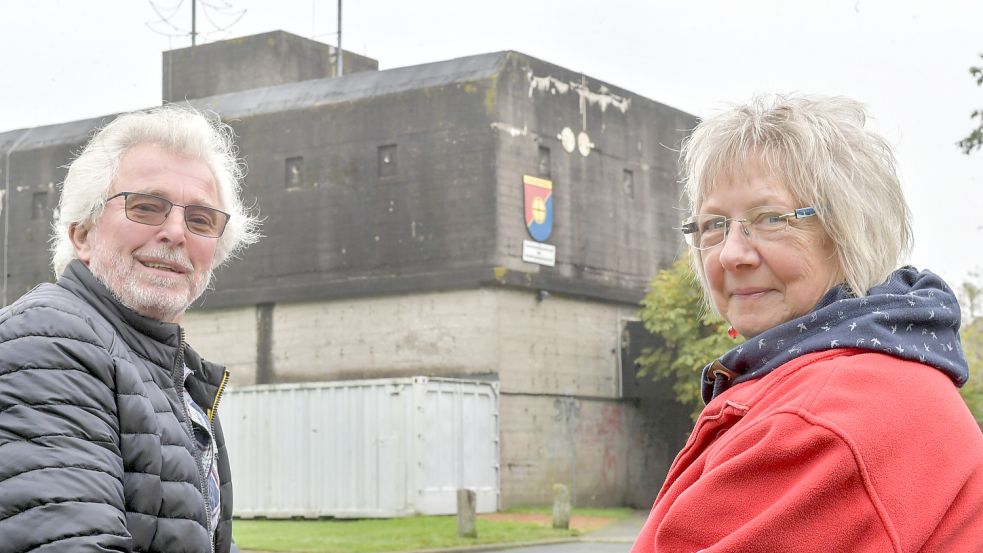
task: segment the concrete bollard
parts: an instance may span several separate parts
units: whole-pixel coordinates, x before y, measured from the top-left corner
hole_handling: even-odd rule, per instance
[[[477,538],[476,519],[476,491],[469,489],[457,489],[457,524],[459,537],[473,538]]]
[[[571,509],[569,489],[565,485],[559,484],[554,484],[553,489],[553,508],[552,512],[553,520],[553,528],[558,529],[569,529],[570,521],[570,513]]]

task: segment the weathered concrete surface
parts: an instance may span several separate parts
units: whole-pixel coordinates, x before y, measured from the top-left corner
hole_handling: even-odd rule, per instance
[[[570,525],[570,518],[571,506],[570,495],[568,487],[562,484],[553,484],[553,491],[552,522],[552,528],[565,529],[569,529]]]
[[[491,288],[485,289],[275,305],[272,314],[271,366],[266,368],[273,382],[315,381],[420,375],[494,379],[500,381],[501,477],[502,506],[550,503],[553,483],[567,484],[574,505],[628,505],[649,506],[689,424],[684,413],[664,398],[653,404],[620,398],[618,343],[624,321],[635,312],[621,305],[551,296],[541,301],[530,291]],[[254,309],[241,308],[190,312],[186,318],[187,339],[204,357],[231,362],[232,386],[256,383],[259,320]]]
[[[657,404],[648,406],[635,402],[564,397],[509,395],[503,394],[501,400],[502,464],[501,481],[503,507],[550,503],[552,483],[563,483],[570,487],[572,504],[577,507],[630,505],[639,508],[651,507],[671,462],[682,445],[688,420],[671,406]]]
[[[459,489],[457,492],[457,533],[459,537],[465,537],[474,538],[478,536],[476,522],[476,494],[474,490],[466,489]]]
[[[223,364],[231,371],[231,386],[244,386],[256,384],[257,350],[257,310],[253,305],[248,307],[221,309],[205,311],[201,310],[191,311],[184,316],[182,323],[188,343],[205,358],[211,361]]]
[[[164,102],[176,102],[263,87],[314,79],[337,76],[337,47],[314,41],[286,32],[278,30],[265,33],[172,50],[163,52],[162,97]],[[344,74],[378,70],[378,61],[344,50]]]
[[[573,506],[597,505],[611,506],[624,504],[626,491],[629,444],[626,407],[623,403],[611,400],[590,400],[556,396],[501,395],[502,466],[501,479],[503,507],[550,503],[554,482],[569,485]]]
[[[497,288],[478,289],[273,305],[269,373],[274,382],[315,381],[408,376],[486,377],[501,380],[503,393],[565,394],[614,399],[619,397],[618,351],[621,325],[635,316],[635,308],[605,302],[587,301],[554,295],[541,302],[532,291]],[[189,311],[185,321],[189,341],[207,358],[229,360],[237,385],[257,383],[256,371],[263,371],[256,349],[261,334],[256,307]]]

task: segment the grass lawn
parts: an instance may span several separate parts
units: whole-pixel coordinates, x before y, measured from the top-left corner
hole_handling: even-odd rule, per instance
[[[240,549],[308,553],[367,553],[401,551],[493,543],[506,543],[566,538],[578,535],[578,530],[555,530],[549,526],[548,507],[532,507],[506,511],[524,520],[487,520],[480,515],[477,524],[478,539],[457,538],[456,516],[423,516],[389,519],[335,520],[235,520],[233,526],[235,539]],[[614,521],[630,513],[630,509],[574,509],[573,516],[600,517]],[[539,521],[529,521],[525,514],[543,514]]]

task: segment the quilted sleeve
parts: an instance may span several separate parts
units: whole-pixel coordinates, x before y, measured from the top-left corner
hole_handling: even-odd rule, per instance
[[[131,550],[124,512],[123,472],[112,359],[91,326],[77,314],[36,303],[12,307],[0,320],[0,553],[37,551],[82,553]]]

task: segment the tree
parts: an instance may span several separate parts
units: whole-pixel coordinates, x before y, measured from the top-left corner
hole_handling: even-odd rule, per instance
[[[960,389],[960,393],[972,412],[978,424],[983,428],[983,317],[978,317],[969,324],[962,327],[960,334],[964,353],[969,366],[970,378],[968,383]]]
[[[977,149],[983,148],[983,109],[976,109],[970,116],[971,120],[977,120],[976,126],[967,137],[959,141],[957,145],[962,149],[964,153],[968,154]],[[973,66],[969,69],[971,76],[975,78],[977,86],[983,86],[983,66]],[[979,56],[983,59],[983,53]]]
[[[640,317],[647,330],[663,340],[664,346],[656,348],[647,348],[637,360],[639,368],[638,376],[673,381],[673,390],[679,402],[694,407],[694,419],[702,407],[700,375],[704,366],[733,347],[737,343],[727,335],[728,324],[706,309],[700,284],[685,259],[679,259],[670,268],[659,272],[653,281],[650,290],[642,301]]]
[[[979,284],[971,280],[963,282],[957,289],[957,292],[964,321],[965,324],[969,324],[983,313],[983,284]],[[980,270],[969,272],[969,277],[976,281],[983,282]]]
[[[968,383],[959,390],[978,423],[983,429],[983,273],[978,269],[968,273],[969,279],[960,284],[956,289],[959,297],[959,301],[962,314],[962,326],[960,330],[961,341],[964,354],[968,364],[970,376]]]
[[[692,407],[694,419],[702,407],[700,373],[704,366],[737,344],[727,334],[728,323],[706,310],[701,287],[685,259],[676,261],[670,268],[659,272],[642,302],[640,317],[648,331],[662,339],[664,346],[645,349],[637,361],[639,368],[638,376],[665,380],[673,383],[673,390],[679,402]],[[970,381],[959,391],[979,424],[983,427],[983,314],[979,304],[983,302],[983,285],[968,281],[958,287],[964,319],[960,334],[964,353],[969,366]],[[972,279],[980,281],[980,272],[970,272]]]

